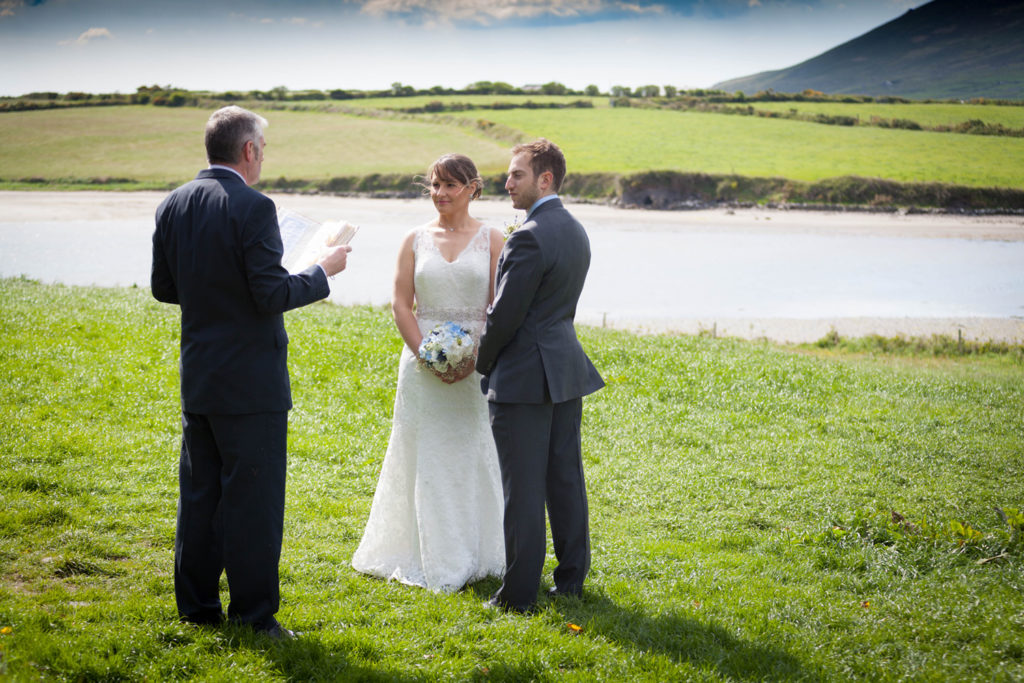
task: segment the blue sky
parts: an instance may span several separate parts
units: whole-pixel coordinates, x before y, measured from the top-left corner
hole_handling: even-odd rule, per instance
[[[134,92],[138,86],[157,84],[200,90],[266,90],[280,85],[292,89],[383,89],[398,81],[421,89],[436,85],[459,88],[480,80],[503,81],[517,86],[555,81],[580,89],[591,83],[605,90],[613,85],[669,84],[680,88],[707,87],[721,80],[793,65],[864,33],[924,3],[918,0],[475,0],[165,0],[0,0],[0,96],[38,91]]]

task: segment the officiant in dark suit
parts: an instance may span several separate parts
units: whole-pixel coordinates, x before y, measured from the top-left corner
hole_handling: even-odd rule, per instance
[[[349,246],[333,248],[318,264],[292,276],[281,266],[282,248],[274,201],[249,186],[258,181],[264,156],[266,119],[232,105],[214,112],[205,128],[205,142],[209,166],[192,181],[173,191],[157,208],[151,279],[152,294],[160,301],[181,306],[180,367],[183,435],[179,468],[179,495],[175,548],[174,584],[179,616],[185,622],[214,625],[224,620],[218,586],[221,573],[226,572],[230,597],[227,618],[279,639],[294,635],[274,618],[279,606],[278,568],[282,542],[285,493],[287,415],[291,402],[283,312],[325,298],[330,292],[328,277],[345,269]]]
[[[493,606],[517,612],[529,612],[535,607],[546,550],[545,505],[549,519],[557,563],[551,595],[581,596],[590,561],[589,521],[581,452],[582,397],[600,389],[604,383],[581,347],[574,328],[574,318],[590,262],[590,242],[582,225],[565,209],[557,195],[567,169],[562,151],[548,140],[515,146],[506,186],[515,208],[529,210],[523,225],[509,236],[498,262],[494,297],[479,344],[477,366],[489,404],[491,428],[497,446],[505,499],[504,526],[506,569],[501,586],[489,602]]]

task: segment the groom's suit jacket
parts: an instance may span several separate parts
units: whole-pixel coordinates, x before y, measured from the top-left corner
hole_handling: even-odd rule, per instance
[[[489,309],[478,352],[477,369],[484,377],[482,387],[489,401],[501,403],[559,403],[584,396],[601,388],[605,384],[579,344],[574,326],[576,308],[590,264],[590,245],[585,230],[556,198],[539,205],[526,222],[508,238],[498,262],[494,301]]]
[[[287,339],[282,312],[325,298],[331,292],[323,270],[315,265],[300,274],[291,275],[281,266],[282,244],[273,200],[245,184],[237,174],[223,169],[205,169],[195,179],[172,192],[158,207],[153,238],[152,292],[157,300],[181,305],[181,390],[183,411],[202,414],[242,414],[287,411],[292,406],[287,365]]]

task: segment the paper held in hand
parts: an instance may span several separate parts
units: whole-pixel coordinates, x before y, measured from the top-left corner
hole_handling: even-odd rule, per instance
[[[280,208],[277,215],[283,246],[282,265],[291,273],[301,272],[318,261],[323,252],[332,247],[349,244],[359,227],[345,221],[328,221],[321,224],[288,209]]]

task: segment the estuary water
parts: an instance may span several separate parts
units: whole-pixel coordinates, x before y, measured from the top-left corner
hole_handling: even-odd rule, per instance
[[[579,307],[578,321],[590,324],[644,324],[671,329],[671,321],[701,319],[978,318],[1024,319],[1024,218],[1012,217],[982,219],[758,210],[675,212],[638,211],[586,204],[569,207],[588,229],[592,246],[592,266]],[[75,285],[148,286],[154,211],[163,193],[0,193],[0,277],[20,276]],[[434,217],[430,201],[275,195],[277,203],[319,221],[345,219],[360,226],[348,269],[332,283],[331,300],[341,304],[386,304],[390,298],[397,248],[405,231]],[[475,202],[472,214],[499,228],[523,218],[505,199]]]

